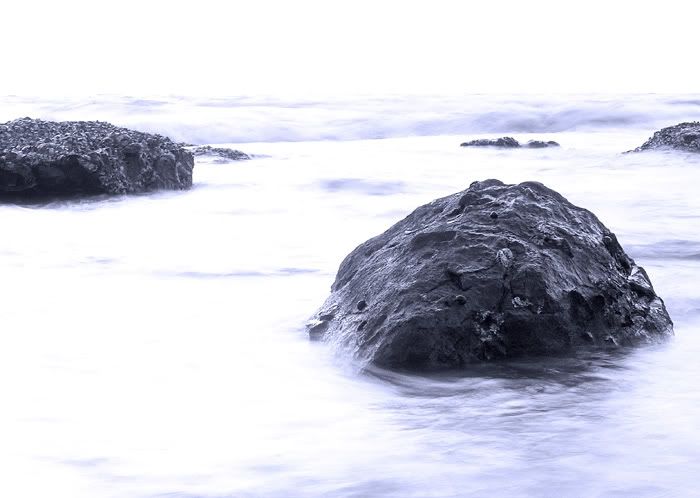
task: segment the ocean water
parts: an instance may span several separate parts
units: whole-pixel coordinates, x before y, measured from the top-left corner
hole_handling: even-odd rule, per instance
[[[69,498],[378,497],[699,497],[700,453],[700,204],[700,156],[673,152],[620,154],[643,143],[657,128],[699,116],[700,96],[517,97],[516,96],[349,98],[326,102],[255,98],[215,99],[100,97],[89,101],[0,98],[0,121],[25,115],[57,119],[97,119],[170,135],[177,140],[233,146],[256,156],[252,160],[223,164],[198,159],[191,191],[27,205],[0,205],[0,308],[2,328],[0,350],[0,496]],[[591,354],[563,360],[528,360],[475,367],[441,376],[410,376],[367,370],[332,345],[308,342],[303,324],[326,297],[340,261],[353,248],[430,200],[467,188],[472,181],[488,178],[509,182],[538,180],[598,215],[636,261],[645,267],[675,322],[676,337],[665,344],[612,354]],[[462,149],[464,139],[505,134],[520,139],[554,139],[562,148],[531,150]]]

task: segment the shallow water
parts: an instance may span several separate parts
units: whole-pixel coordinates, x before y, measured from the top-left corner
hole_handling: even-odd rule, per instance
[[[514,135],[517,139],[540,138],[559,140],[561,149],[522,150],[460,149],[457,144],[476,135],[415,136],[374,140],[231,143],[259,158],[227,164],[199,161],[192,191],[26,206],[0,205],[0,258],[2,327],[0,365],[3,408],[0,412],[0,495],[18,497],[317,497],[700,496],[695,481],[700,472],[700,308],[699,157],[677,153],[619,154],[642,143],[653,130],[604,128],[593,130]],[[358,244],[380,232],[419,205],[487,178],[513,182],[537,179],[597,214],[634,258],[645,267],[674,320],[676,337],[667,344],[616,354],[598,354],[563,360],[533,360],[474,367],[465,372],[433,377],[416,377],[364,370],[327,344],[308,342],[303,323],[324,300],[341,259]]]

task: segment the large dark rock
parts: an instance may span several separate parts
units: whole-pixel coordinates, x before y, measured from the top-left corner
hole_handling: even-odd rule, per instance
[[[637,152],[651,150],[676,149],[691,152],[700,152],[700,122],[686,122],[659,130],[648,140],[642,145],[630,152]]]
[[[104,122],[53,122],[23,118],[0,125],[0,198],[28,198],[40,196],[69,196],[85,194],[118,194],[144,192],[159,189],[185,189],[191,187],[194,161],[191,153],[166,137],[120,128]]]
[[[617,347],[647,342],[672,335],[672,321],[644,270],[626,255],[616,238],[591,212],[573,205],[563,197],[539,183],[531,182],[507,186],[496,179],[473,183],[467,190],[424,205],[382,234],[360,245],[342,262],[327,301],[309,323],[309,334],[351,349],[360,358],[388,368],[411,369],[460,367],[470,362],[533,355],[563,355],[584,347]]]
[[[225,162],[243,160],[249,160],[250,156],[242,151],[234,149],[214,147],[207,145],[196,146],[189,150],[196,156],[207,156],[214,157],[217,162]]]
[[[488,147],[511,148],[519,148],[523,147],[530,148],[535,148],[558,147],[559,145],[557,142],[553,141],[529,140],[525,145],[519,143],[518,141],[511,137],[502,137],[495,139],[477,139],[459,144],[463,147]]]

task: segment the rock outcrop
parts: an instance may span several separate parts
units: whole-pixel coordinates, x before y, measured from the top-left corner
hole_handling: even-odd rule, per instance
[[[120,194],[144,192],[162,189],[186,189],[191,187],[194,162],[192,154],[166,137],[139,132],[96,121],[54,122],[24,118],[0,124],[0,198],[28,198],[44,196],[53,197],[100,194]]]
[[[208,145],[198,146],[190,149],[195,156],[211,156],[217,158],[217,162],[225,162],[243,160],[249,160],[250,156],[243,152],[235,149],[213,147]]]
[[[630,152],[637,152],[649,150],[655,150],[674,149],[683,151],[700,153],[700,122],[686,122],[659,130],[648,140],[644,144]]]
[[[558,147],[561,145],[555,141],[546,141],[534,140],[530,140],[523,146],[529,148],[541,148],[554,147]]]
[[[536,182],[506,185],[496,179],[473,183],[467,190],[426,204],[380,235],[360,245],[342,262],[328,299],[308,324],[310,338],[327,340],[351,350],[360,359],[392,369],[428,369],[460,367],[471,362],[534,355],[564,355],[585,347],[618,347],[653,341],[673,334],[672,323],[661,298],[657,296],[645,271],[627,256],[615,237],[591,212],[573,205],[559,194]]]
[[[488,147],[511,148],[519,148],[523,147],[528,148],[535,148],[558,147],[558,143],[554,141],[549,141],[531,140],[524,144],[520,144],[518,141],[511,137],[502,137],[495,139],[478,139],[460,144],[463,147]]]
[[[489,147],[512,148],[517,148],[521,146],[518,141],[511,137],[503,137],[495,139],[477,139],[460,144],[461,147]]]

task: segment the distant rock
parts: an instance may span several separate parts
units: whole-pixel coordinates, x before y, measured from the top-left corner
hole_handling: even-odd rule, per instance
[[[190,149],[195,156],[210,156],[215,157],[221,160],[220,162],[224,162],[242,160],[249,160],[250,156],[241,151],[233,149],[212,147],[208,145],[198,146]]]
[[[502,137],[495,139],[478,139],[467,142],[461,144],[462,147],[489,147],[512,148],[522,148],[520,147],[533,148],[558,147],[558,143],[554,141],[529,140],[526,144],[522,145],[512,137]]]
[[[530,140],[524,146],[524,147],[531,148],[541,148],[554,147],[558,147],[561,145],[555,141],[546,141],[534,140]]]
[[[192,186],[193,155],[164,136],[144,133],[114,126],[108,123],[95,121],[56,122],[24,118],[0,124],[0,199],[9,198],[56,197],[99,194],[120,194],[144,192],[160,189],[186,189]]]
[[[591,213],[570,203],[563,196],[535,181],[508,186],[495,179],[473,183],[467,190],[424,205],[382,234],[360,245],[343,260],[327,300],[308,324],[310,338],[325,340],[349,349],[360,359],[391,369],[431,369],[460,367],[471,362],[519,357],[525,355],[566,355],[580,348],[613,348],[658,340],[673,334],[672,323],[662,300],[656,294],[645,271],[627,256],[614,235]]]
[[[654,135],[642,145],[630,152],[639,152],[649,150],[675,149],[690,152],[700,152],[700,122],[687,122],[664,128],[654,133]]]
[[[521,146],[518,141],[511,137],[502,137],[495,139],[478,139],[467,142],[461,144],[462,147],[484,147],[488,146],[490,147],[513,148],[517,148]]]

